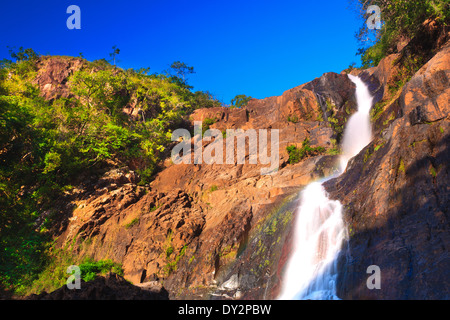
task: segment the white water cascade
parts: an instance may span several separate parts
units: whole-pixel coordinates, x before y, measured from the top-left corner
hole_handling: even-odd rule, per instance
[[[294,229],[294,234],[292,254],[287,264],[285,273],[283,277],[283,284],[279,299],[283,300],[292,299],[311,299],[316,300],[339,299],[336,294],[337,259],[347,234],[342,215],[342,204],[336,200],[330,200],[322,184],[326,181],[335,177],[335,175],[318,182],[311,183],[301,193],[300,205],[298,209]],[[362,150],[371,140],[371,127],[369,114],[373,99],[367,87],[360,78],[349,75],[350,80],[356,84],[356,94],[358,109],[356,113],[351,116],[346,125],[344,132],[342,147],[343,152],[340,158],[340,170],[339,175],[345,171],[348,161]]]

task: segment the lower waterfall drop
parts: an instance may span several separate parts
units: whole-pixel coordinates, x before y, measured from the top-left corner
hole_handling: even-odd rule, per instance
[[[324,300],[339,299],[336,293],[337,267],[337,260],[343,243],[348,234],[343,219],[343,209],[341,203],[336,200],[330,200],[322,184],[326,181],[336,177],[345,171],[348,161],[362,150],[372,139],[371,127],[369,114],[373,99],[368,88],[360,78],[348,74],[350,80],[356,84],[356,96],[358,108],[357,112],[350,117],[345,127],[342,146],[343,152],[340,158],[340,171],[338,175],[328,177],[320,182],[314,182],[308,185],[301,193],[300,203],[295,221],[292,254],[287,264],[283,279],[282,288],[278,299],[282,300],[295,299],[303,299]]]

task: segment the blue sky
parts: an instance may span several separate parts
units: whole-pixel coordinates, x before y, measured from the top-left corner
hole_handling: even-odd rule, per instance
[[[285,0],[272,1],[236,0],[221,1],[173,0],[117,1],[93,0],[89,1],[75,0],[59,1],[14,1],[2,2],[0,13],[0,58],[9,58],[7,46],[31,48],[42,54],[78,56],[81,52],[90,61],[108,57],[114,44],[120,49],[118,67],[126,68],[150,67],[152,72],[162,72],[174,61],[180,60],[195,68],[196,74],[189,76],[189,83],[194,86],[194,90],[208,90],[226,104],[237,94],[246,94],[259,99],[280,94],[287,90],[316,78],[329,71],[340,72],[354,62],[359,62],[359,57],[355,56],[357,49],[357,42],[354,36],[362,22],[353,9],[349,7],[350,0],[295,1]],[[81,10],[81,30],[69,30],[66,26],[67,15],[66,10],[69,5],[78,5]]]

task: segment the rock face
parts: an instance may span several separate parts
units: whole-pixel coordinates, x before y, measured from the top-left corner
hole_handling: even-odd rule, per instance
[[[350,238],[340,262],[341,270],[338,286],[338,295],[344,299],[449,299],[450,235],[449,213],[450,197],[449,179],[450,139],[449,133],[450,53],[450,42],[441,50],[416,73],[392,102],[398,110],[389,125],[376,136],[373,141],[350,162],[345,173],[338,178],[327,182],[326,187],[332,197],[340,200],[345,207],[345,219],[349,229]],[[381,271],[381,289],[369,290],[365,283],[370,275],[366,272],[369,265],[378,265]],[[385,110],[391,110],[389,104]]]
[[[314,80],[301,86],[303,89],[312,90],[316,95],[322,97],[318,100],[328,99],[332,104],[336,106],[341,110],[344,106],[347,103],[351,104],[351,108],[355,110],[356,106],[354,98],[354,94],[355,86],[347,76],[343,74],[338,74],[330,72],[331,73],[326,73],[321,77]],[[326,112],[326,109],[321,111]]]
[[[447,45],[443,50],[438,53],[435,57],[421,68],[416,74],[406,85],[400,97],[400,103],[404,114],[409,116],[409,121],[412,126],[429,122],[433,122],[441,120],[448,116],[450,96],[450,84],[449,71],[450,67],[449,46]]]

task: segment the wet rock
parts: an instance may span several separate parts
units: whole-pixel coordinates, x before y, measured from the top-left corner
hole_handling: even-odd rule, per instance
[[[220,286],[220,290],[235,290],[239,288],[239,279],[237,274],[233,274],[231,277]]]

